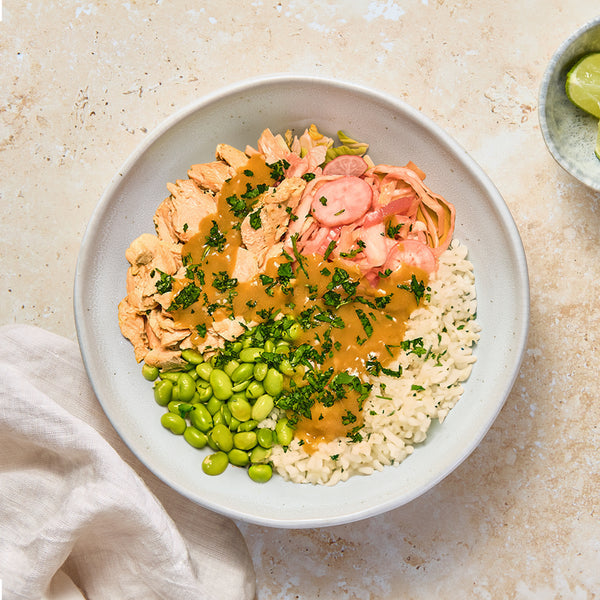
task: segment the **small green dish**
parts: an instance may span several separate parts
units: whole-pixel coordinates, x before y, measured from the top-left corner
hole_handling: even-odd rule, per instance
[[[594,153],[599,120],[580,109],[569,100],[565,91],[566,76],[571,67],[584,55],[593,52],[600,52],[600,17],[596,17],[574,32],[569,38],[565,40],[554,54],[546,70],[540,87],[539,104],[539,121],[546,146],[559,165],[574,177],[594,190],[600,192],[600,161]]]

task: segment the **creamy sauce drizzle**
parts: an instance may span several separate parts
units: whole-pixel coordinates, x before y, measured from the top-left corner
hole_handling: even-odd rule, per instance
[[[263,186],[272,186],[276,183],[261,155],[249,158],[249,163],[225,184],[217,197],[217,212],[203,219],[198,232],[183,246],[182,256],[188,268],[188,278],[176,279],[173,285],[173,298],[191,283],[200,290],[199,299],[188,307],[171,311],[175,321],[195,332],[210,327],[213,322],[235,317],[244,319],[246,323],[262,321],[261,312],[273,309],[300,319],[309,310],[315,315],[328,315],[336,320],[334,324],[323,322],[305,330],[298,344],[307,342],[319,348],[329,335],[333,348],[319,368],[323,371],[331,367],[335,372],[346,371],[359,376],[363,382],[368,380],[367,362],[374,359],[383,366],[388,365],[398,354],[410,314],[417,306],[415,294],[405,287],[414,275],[419,282],[427,283],[427,274],[419,269],[403,266],[386,277],[381,277],[376,288],[364,279],[358,267],[349,261],[337,260],[329,261],[318,255],[295,257],[282,255],[268,261],[264,273],[248,282],[230,282],[227,289],[221,283],[231,277],[241,242],[240,219],[233,214],[227,199],[235,195],[239,198]],[[317,402],[311,409],[311,419],[300,416],[295,435],[303,441],[306,451],[313,452],[319,443],[343,436],[362,423],[362,412],[358,394],[350,390],[345,397],[327,407]],[[289,263],[293,263],[294,279],[282,285],[278,277]],[[199,345],[203,340],[201,333],[195,333],[192,342]],[[207,238],[220,241],[216,246],[207,245]],[[354,415],[355,419],[348,423],[348,415]],[[275,281],[274,285],[268,284],[269,278]]]

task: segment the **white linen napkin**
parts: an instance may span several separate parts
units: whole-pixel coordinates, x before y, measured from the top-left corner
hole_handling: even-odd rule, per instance
[[[0,578],[3,600],[42,598],[55,574],[62,569],[89,600],[194,599],[252,600],[255,592],[254,570],[243,538],[232,520],[196,505],[165,485],[144,467],[119,438],[97,402],[84,369],[77,344],[31,325],[8,325],[0,328]]]

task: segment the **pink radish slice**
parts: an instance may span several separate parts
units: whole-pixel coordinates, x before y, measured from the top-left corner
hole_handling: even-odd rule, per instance
[[[316,191],[311,207],[311,212],[314,218],[321,224],[331,228],[349,224],[364,216],[370,207],[373,193],[370,185],[362,179],[354,176],[345,176],[325,183]]]
[[[327,164],[323,169],[323,175],[338,175],[359,177],[365,173],[368,168],[366,161],[362,157],[355,155],[340,155]]]

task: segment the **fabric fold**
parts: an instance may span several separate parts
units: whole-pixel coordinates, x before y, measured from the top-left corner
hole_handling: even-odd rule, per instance
[[[117,435],[93,394],[76,343],[31,325],[11,325],[0,328],[0,572],[5,599],[40,599],[55,574],[61,567],[89,600],[162,599],[253,600],[255,592],[255,578],[251,560],[242,536],[234,522],[193,503],[164,484],[139,462]]]

